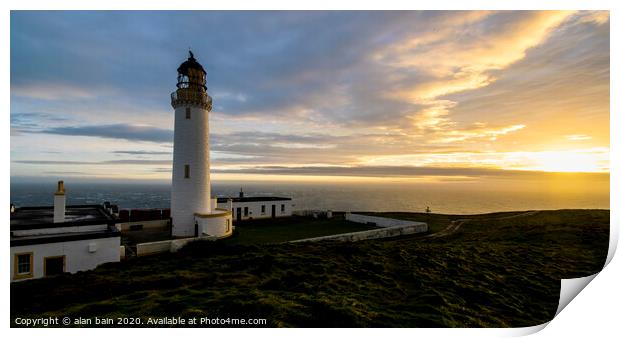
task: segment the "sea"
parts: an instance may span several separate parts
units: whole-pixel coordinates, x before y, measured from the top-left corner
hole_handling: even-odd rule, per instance
[[[212,195],[219,197],[237,197],[241,188],[246,196],[280,196],[293,198],[294,209],[302,210],[365,211],[424,212],[427,207],[434,213],[457,214],[474,214],[504,211],[565,209],[610,209],[609,174],[603,175],[561,175],[557,177],[546,176],[534,179],[488,179],[468,181],[411,182],[407,181],[381,182],[272,182],[232,181],[212,183]],[[106,201],[119,205],[120,209],[151,208],[170,208],[170,183],[134,182],[113,183],[107,182],[73,182],[65,180],[68,205],[89,204],[100,204]],[[18,207],[27,206],[53,206],[53,194],[57,185],[53,182],[12,182],[10,186],[10,201]]]

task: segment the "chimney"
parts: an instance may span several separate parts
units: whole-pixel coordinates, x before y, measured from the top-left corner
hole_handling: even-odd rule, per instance
[[[242,188],[240,188],[239,197],[242,198],[244,197],[244,194]]]
[[[65,215],[66,199],[64,187],[64,181],[58,181],[58,188],[54,195],[54,210],[53,223],[61,223],[65,221]]]

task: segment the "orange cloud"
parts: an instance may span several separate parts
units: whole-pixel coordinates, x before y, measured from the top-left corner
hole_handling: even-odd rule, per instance
[[[421,110],[408,116],[413,126],[420,130],[433,132],[429,139],[429,143],[451,143],[479,139],[494,141],[499,136],[522,129],[526,126],[520,123],[501,127],[487,128],[485,126],[461,127],[450,118],[450,110],[458,105],[457,101],[445,99],[446,95],[473,90],[488,86],[497,79],[491,72],[506,68],[525,57],[528,49],[543,43],[556,27],[574,13],[567,11],[540,11],[525,13],[512,21],[502,12],[478,12],[474,15],[451,21],[447,20],[437,23],[432,32],[425,34],[418,33],[405,41],[400,41],[374,55],[374,60],[392,68],[405,70],[413,68],[428,76],[429,80],[385,92],[388,97],[424,106]],[[486,25],[494,16],[502,22],[497,30],[490,30],[479,22],[484,19]]]
[[[552,172],[609,172],[609,148],[597,147],[598,148],[580,149],[565,151],[502,152],[457,152],[438,154],[411,154],[361,157],[357,165],[409,166],[424,167],[431,167],[488,168],[510,170],[530,170]]]
[[[521,124],[499,128],[487,129],[482,128],[471,130],[452,130],[447,132],[445,137],[438,140],[436,142],[443,143],[460,142],[472,139],[486,139],[491,141],[495,141],[498,136],[507,134],[508,133],[520,130],[527,126]]]

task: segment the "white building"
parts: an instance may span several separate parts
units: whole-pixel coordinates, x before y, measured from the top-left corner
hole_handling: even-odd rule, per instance
[[[218,198],[217,201],[218,208],[220,208],[232,211],[234,221],[235,220],[243,220],[269,218],[285,217],[292,216],[294,204],[291,198],[283,197],[274,197],[270,196],[264,197],[245,197],[243,191],[240,191],[239,196],[231,198]]]
[[[54,207],[34,207],[12,208],[10,223],[10,266],[11,272],[10,277],[12,282],[55,275],[67,272],[71,273],[93,269],[103,263],[120,261],[120,233],[115,226],[116,220],[102,205],[91,205],[65,206],[64,182],[60,181],[54,197]]]
[[[207,94],[206,79],[206,73],[202,66],[197,62],[190,50],[190,57],[178,67],[177,90],[171,94],[171,104],[175,110],[171,208],[172,235],[176,237],[205,236],[212,236],[216,238],[226,237],[232,235],[232,213],[225,209],[218,209],[216,200],[211,198],[210,185],[209,132],[209,113],[212,107],[212,98]]]

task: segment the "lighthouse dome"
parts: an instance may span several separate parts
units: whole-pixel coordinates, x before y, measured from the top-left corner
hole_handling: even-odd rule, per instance
[[[197,91],[207,91],[206,82],[206,72],[200,63],[199,64],[190,50],[189,52],[189,58],[180,65],[177,69],[178,74],[177,79],[177,88],[184,88]]]
[[[196,59],[194,57],[192,52],[190,50],[189,54],[190,54],[189,58],[185,61],[178,67],[177,71],[179,74],[186,75],[188,76],[190,72],[190,69],[194,70],[198,70],[204,73],[206,73],[206,72],[200,63],[198,63]]]

